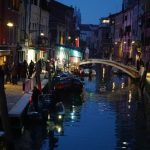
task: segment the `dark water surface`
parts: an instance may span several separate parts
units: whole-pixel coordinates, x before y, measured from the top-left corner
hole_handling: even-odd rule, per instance
[[[144,97],[139,94],[138,86],[132,82],[129,78],[122,76],[112,76],[106,79],[102,78],[103,79],[92,78],[92,81],[85,77],[84,92],[80,95],[64,94],[63,99],[66,99],[65,105],[66,113],[62,122],[52,123],[54,122],[49,121],[49,125],[38,123],[33,124],[28,128],[24,130],[22,137],[16,140],[19,144],[17,146],[18,149],[27,150],[94,150],[118,150],[122,149],[133,150],[150,150],[150,105],[148,101]],[[54,126],[54,130],[50,129],[49,131],[50,126]],[[104,91],[100,91],[100,89],[105,87]]]

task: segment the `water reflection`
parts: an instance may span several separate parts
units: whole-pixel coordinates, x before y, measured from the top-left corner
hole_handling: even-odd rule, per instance
[[[85,88],[84,86],[85,91],[81,94],[68,93],[63,96],[65,108],[65,115],[62,121],[55,122],[49,117],[46,124],[41,126],[41,124],[35,125],[25,129],[24,143],[29,143],[27,144],[31,146],[31,150],[39,150],[39,145],[41,146],[40,150],[91,150],[112,150],[116,149],[118,150],[122,149],[135,150],[149,150],[150,148],[150,101],[140,95],[137,84],[132,81],[131,79],[126,76],[110,76],[109,69],[105,71],[105,76],[102,75],[102,69],[100,74],[96,77],[92,77],[92,80],[89,81],[88,76],[85,80]],[[106,85],[106,92],[100,92],[99,89],[101,85]]]
[[[71,105],[70,108],[68,106],[66,109],[65,122],[79,122],[80,120],[80,113],[81,109],[80,106],[77,106]]]

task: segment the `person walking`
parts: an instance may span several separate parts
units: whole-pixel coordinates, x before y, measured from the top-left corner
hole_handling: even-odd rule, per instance
[[[33,61],[31,60],[30,64],[29,65],[29,79],[31,77],[34,71],[34,65],[35,65]]]
[[[7,62],[4,66],[4,72],[6,77],[5,80],[6,83],[9,82],[11,83],[11,67]]]
[[[21,69],[20,74],[23,82],[25,82],[26,77],[27,79],[28,71],[28,65],[26,61],[25,59],[21,66]]]

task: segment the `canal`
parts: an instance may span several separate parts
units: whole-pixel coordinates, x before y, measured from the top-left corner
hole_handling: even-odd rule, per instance
[[[18,150],[22,149],[23,150],[117,150],[123,149],[132,150],[150,150],[150,103],[145,97],[140,94],[137,83],[132,80],[128,77],[124,75],[110,75],[110,74],[106,76],[92,77],[92,80],[85,76],[84,85],[84,91],[81,95],[73,94],[69,94],[65,93],[63,97],[64,101],[65,109],[65,115],[62,121],[57,122],[53,122],[48,120],[46,123],[38,122],[32,123],[25,128],[21,137],[16,138],[16,149]]]

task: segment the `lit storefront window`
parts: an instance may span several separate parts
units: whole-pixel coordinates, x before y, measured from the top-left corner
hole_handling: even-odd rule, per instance
[[[35,57],[35,50],[33,49],[29,49],[28,52],[27,57],[28,55],[27,60],[28,65],[29,64],[31,60],[35,62],[36,62]]]

